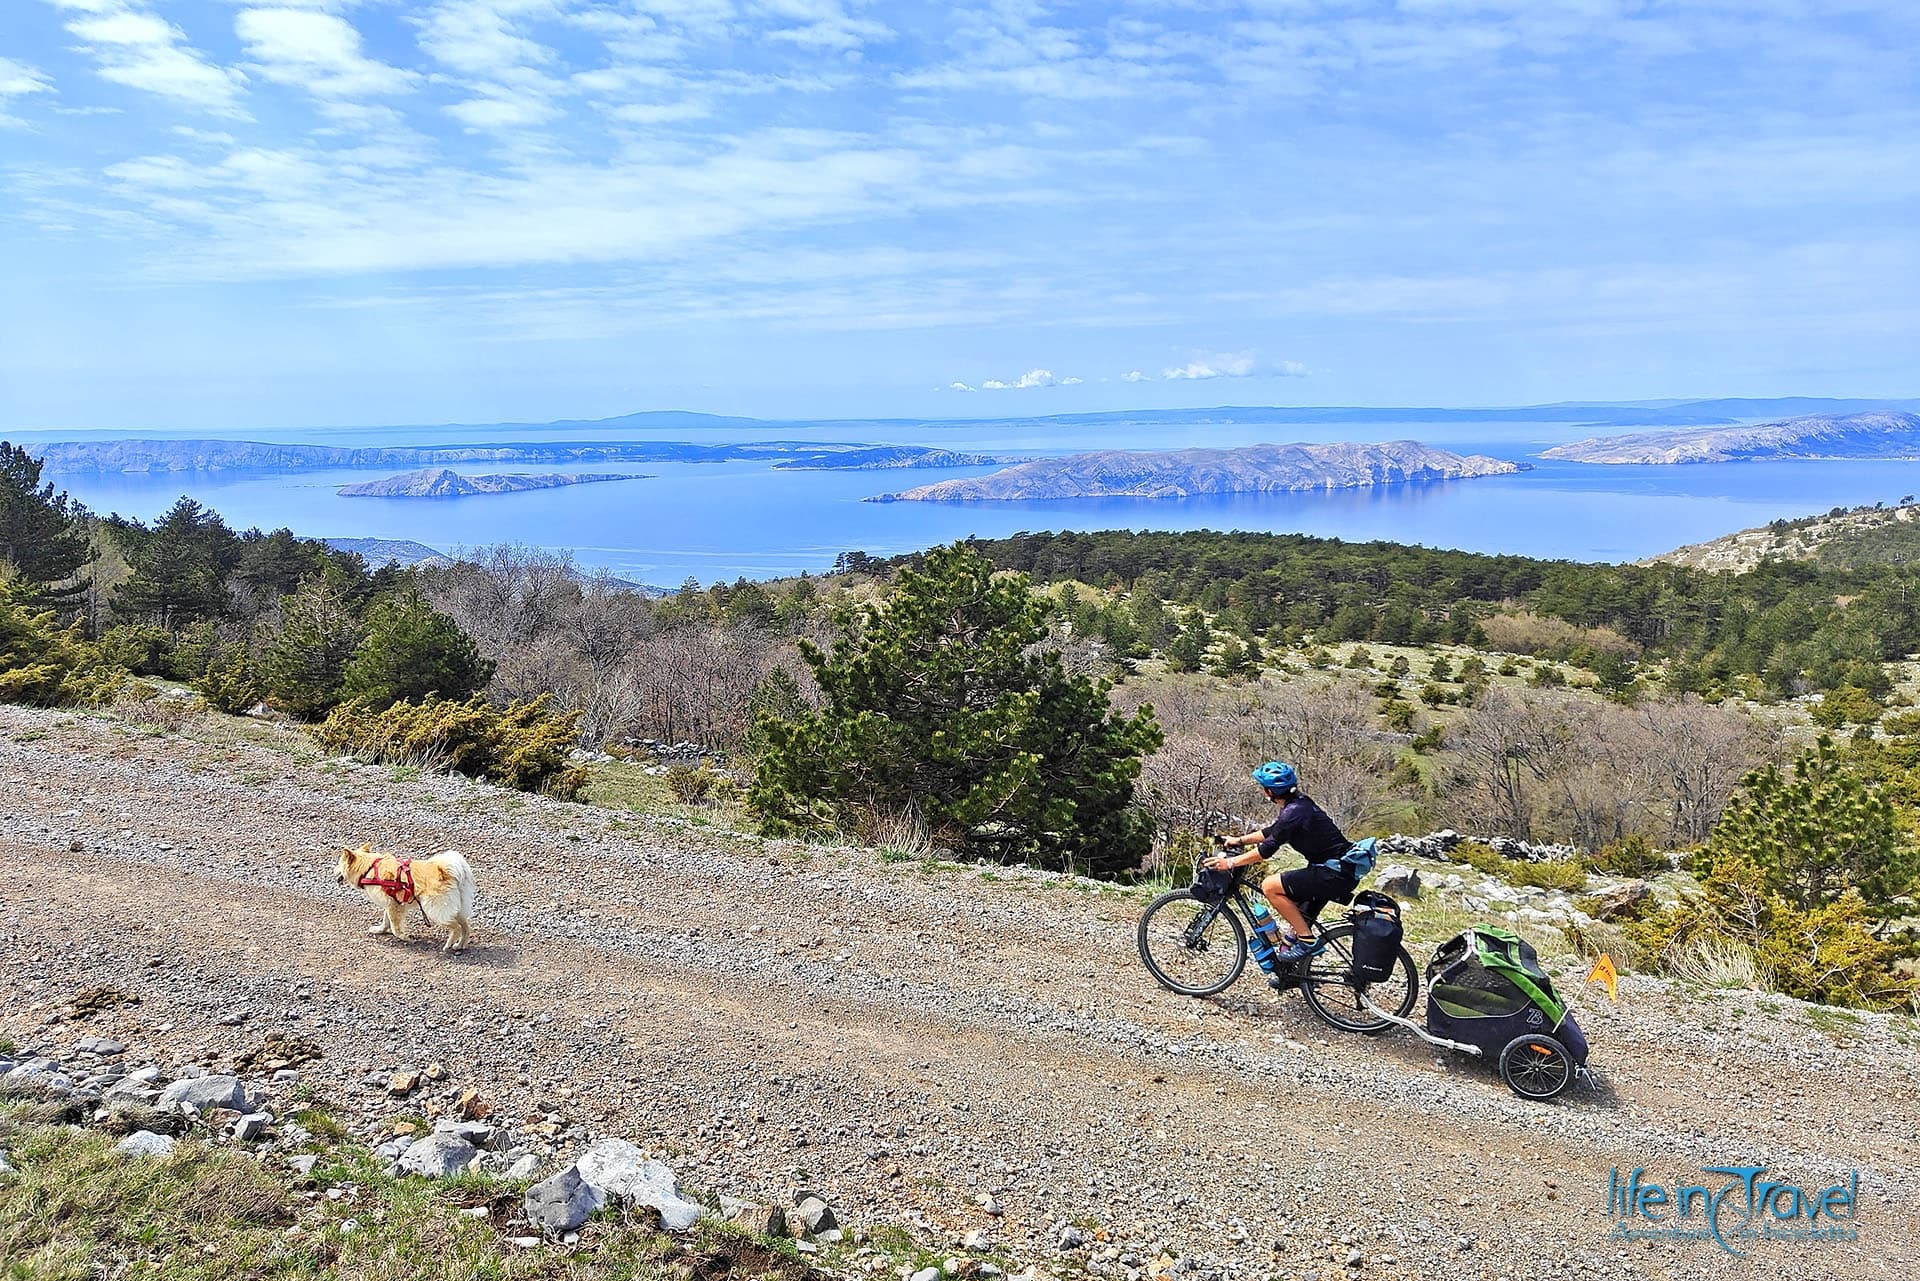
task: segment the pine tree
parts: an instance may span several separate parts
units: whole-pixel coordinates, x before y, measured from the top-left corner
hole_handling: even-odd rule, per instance
[[[342,701],[345,672],[363,636],[362,627],[347,596],[343,576],[333,571],[314,577],[280,602],[280,626],[262,650],[258,667],[260,685],[267,699],[282,710],[301,719],[318,719]]]
[[[114,611],[126,619],[152,621],[177,632],[200,619],[216,619],[226,615],[228,602],[225,577],[238,559],[241,541],[217,514],[184,495],[150,530],[137,522],[110,521],[107,527],[125,551],[131,573],[114,598]]]
[[[1207,651],[1211,643],[1211,631],[1203,616],[1197,611],[1190,615],[1186,624],[1165,650],[1168,669],[1175,672],[1195,672],[1200,670],[1206,659]]]
[[[365,634],[342,673],[341,688],[344,699],[361,701],[380,711],[398,701],[421,701],[430,693],[452,701],[464,701],[484,688],[492,676],[494,663],[481,657],[476,644],[451,617],[433,610],[414,590],[378,599],[369,607],[364,618]]]
[[[1112,714],[1105,683],[1065,674],[1057,651],[1036,648],[1046,633],[1046,607],[1032,595],[1024,575],[995,575],[989,562],[964,544],[929,551],[920,569],[904,569],[886,601],[840,615],[848,636],[829,654],[802,640],[801,651],[824,695],[825,706],[759,722],[766,745],[750,797],[772,831],[851,825],[865,812],[913,812],[929,829],[970,854],[1111,875],[1138,865],[1148,850],[1149,823],[1130,803],[1142,756],[1162,739],[1149,708],[1125,719]]]
[[[1823,735],[1814,747],[1799,753],[1786,774],[1771,764],[1748,775],[1712,832],[1706,851],[1708,866],[1754,865],[1764,877],[1767,887],[1804,911],[1834,902],[1850,888],[1856,889],[1876,912],[1894,912],[1893,898],[1911,892],[1920,878],[1920,861],[1897,827],[1892,805],[1863,773],[1851,767],[1831,739]]]
[[[85,510],[64,492],[57,492],[50,482],[42,484],[42,462],[8,441],[0,441],[0,560],[28,590],[32,601],[70,613],[90,585],[84,571],[91,557]]]

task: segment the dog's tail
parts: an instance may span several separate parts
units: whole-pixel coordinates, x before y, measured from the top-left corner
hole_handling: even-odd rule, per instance
[[[470,921],[474,918],[477,904],[477,895],[471,868],[465,857],[459,851],[447,850],[436,856],[434,860],[448,873],[457,892],[459,905],[458,918]]]

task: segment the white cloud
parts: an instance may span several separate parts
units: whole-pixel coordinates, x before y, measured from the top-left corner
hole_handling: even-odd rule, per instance
[[[1151,380],[1150,376],[1138,370],[1132,370],[1122,376],[1122,381],[1130,383],[1135,383]]]
[[[301,87],[319,97],[330,98],[394,93],[410,88],[417,78],[413,73],[369,58],[362,52],[360,32],[341,17],[308,9],[276,7],[244,9],[234,24],[248,55],[260,64],[260,73],[270,80]]]
[[[797,25],[778,27],[767,34],[769,39],[790,43],[806,48],[845,52],[859,49],[867,44],[890,40],[894,33],[883,23],[851,16],[839,0],[761,0],[759,10],[770,17],[792,21]]]
[[[51,88],[51,80],[36,68],[12,59],[0,57],[0,127],[20,126],[25,123],[10,114],[7,108],[10,99],[47,91]]]
[[[1277,376],[1294,377],[1305,376],[1309,369],[1298,361],[1263,362],[1251,351],[1245,352],[1198,355],[1186,364],[1164,370],[1161,376],[1169,380],[1208,380],[1220,378],[1268,377]],[[1141,381],[1130,373],[1126,381]]]
[[[180,29],[127,0],[51,0],[58,7],[81,14],[66,23],[67,30],[83,42],[82,50],[94,59],[102,78],[219,114],[244,116],[238,100],[246,78],[237,71],[215,64],[190,45]]]
[[[975,389],[967,383],[960,381],[954,381],[948,385],[948,390],[963,392],[973,392]]]
[[[419,20],[421,46],[438,61],[458,71],[470,73],[496,73],[521,66],[550,63],[556,58],[552,50],[522,34],[519,28],[521,18],[553,15],[555,7],[551,0],[449,0],[434,7],[425,18]]]
[[[980,385],[984,390],[1015,390],[1039,388],[1057,385],[1077,385],[1081,380],[1077,378],[1057,379],[1051,371],[1043,368],[1034,368],[1012,382],[995,379],[986,380]]]

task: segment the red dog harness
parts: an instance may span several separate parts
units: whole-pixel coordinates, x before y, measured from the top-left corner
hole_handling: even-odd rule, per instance
[[[376,859],[357,880],[358,887],[377,887],[404,906],[417,898],[410,867],[412,859],[394,859],[394,875],[387,879],[376,875],[380,860]]]

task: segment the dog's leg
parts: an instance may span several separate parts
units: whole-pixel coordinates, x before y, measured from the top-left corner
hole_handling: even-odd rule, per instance
[[[410,937],[407,931],[405,917],[405,906],[396,900],[390,899],[386,906],[388,932],[401,941],[408,941]]]

